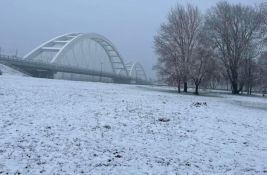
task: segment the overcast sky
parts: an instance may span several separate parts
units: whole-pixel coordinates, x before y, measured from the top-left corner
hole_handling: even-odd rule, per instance
[[[103,35],[112,41],[114,45],[118,48],[125,61],[136,61],[141,63],[144,67],[149,76],[154,78],[154,74],[151,67],[156,63],[156,56],[153,49],[153,38],[159,29],[160,24],[165,21],[169,10],[178,2],[184,4],[189,2],[198,6],[204,12],[210,7],[216,4],[219,0],[128,0],[0,0],[0,46],[3,53],[14,53],[17,48],[19,56],[23,56],[32,49],[43,42],[61,34],[73,32],[96,33]],[[253,5],[265,0],[231,0],[228,2],[237,3],[249,4]]]

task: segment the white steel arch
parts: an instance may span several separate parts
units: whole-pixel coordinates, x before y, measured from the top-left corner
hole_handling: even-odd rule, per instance
[[[99,57],[105,61],[108,59],[112,69],[112,72],[117,75],[121,75],[127,77],[129,76],[127,69],[121,56],[115,46],[108,39],[103,36],[97,34],[91,33],[87,34],[79,33],[72,33],[68,34],[56,37],[42,44],[36,48],[24,57],[24,59],[37,61],[44,62],[52,64],[63,64],[68,61],[71,64],[77,64],[68,66],[83,66],[83,69],[86,64],[88,69],[90,67],[88,60],[86,61],[83,59],[90,59],[93,57]],[[93,47],[101,54],[99,55],[93,55]],[[96,42],[100,46],[94,46]],[[105,53],[105,56],[101,51],[102,49]],[[101,62],[101,73],[102,71],[102,60]],[[104,73],[108,70],[103,70]],[[75,60],[76,57],[80,59]],[[74,60],[69,60],[73,58]],[[95,43],[90,42],[94,41]]]
[[[140,79],[139,80],[147,81],[147,77],[143,67],[141,64],[137,63],[127,63],[126,66],[129,76],[133,79],[136,80]]]

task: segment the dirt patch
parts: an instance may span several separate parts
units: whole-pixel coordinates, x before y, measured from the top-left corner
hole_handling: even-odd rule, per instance
[[[197,107],[207,106],[207,102],[195,102],[191,104],[192,105],[190,106]]]
[[[159,118],[158,121],[161,122],[166,122],[164,123],[170,122],[170,119],[166,118]]]

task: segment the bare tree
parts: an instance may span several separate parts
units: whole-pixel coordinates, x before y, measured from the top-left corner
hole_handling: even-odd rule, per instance
[[[237,94],[241,91],[244,85],[244,82],[241,76],[242,67],[244,66],[244,59],[252,59],[252,57],[248,57],[249,53],[257,49],[259,45],[255,44],[262,39],[264,31],[263,30],[263,26],[264,20],[262,10],[248,6],[244,6],[240,4],[236,5],[232,5],[225,1],[221,1],[216,6],[209,10],[206,20],[205,24],[206,30],[210,39],[213,43],[216,48],[218,55],[224,66],[231,84],[232,88],[232,93]],[[250,47],[253,45],[255,47]]]
[[[153,68],[157,70],[159,76],[164,77],[165,80],[168,84],[177,85],[179,94],[180,92],[181,72],[181,67],[178,54],[174,44],[172,42],[172,38],[163,31],[166,29],[163,25],[161,29],[162,33],[159,36],[155,37],[155,48],[156,52],[159,56],[158,60],[158,64]]]
[[[207,76],[207,80],[202,83],[205,83],[207,88],[207,85],[209,88],[214,89],[222,88],[226,88],[227,91],[228,89],[228,78],[225,74],[224,67],[217,61],[219,60],[215,58],[215,55],[213,51],[213,53],[212,66],[211,64],[212,69],[210,73]]]
[[[260,90],[264,93],[263,94],[267,92],[267,52],[265,52],[259,57],[258,62],[259,71],[258,78],[258,83],[260,87],[259,86]]]
[[[170,66],[175,68],[170,70],[175,70],[174,74],[175,74],[178,86],[182,80],[184,84],[184,91],[187,92],[187,84],[189,76],[189,64],[192,57],[193,51],[196,45],[197,41],[197,37],[199,33],[200,25],[202,21],[201,19],[201,15],[197,7],[191,6],[193,5],[188,5],[185,7],[178,5],[173,9],[172,9],[168,17],[167,23],[162,24],[160,31],[155,38],[155,45],[156,51],[160,58],[171,62],[167,65],[165,60],[165,66]]]
[[[263,41],[265,48],[265,49],[261,54],[258,61],[259,73],[259,82],[262,92],[263,90],[263,96],[265,92],[266,94],[267,92],[267,49],[266,51],[267,45],[267,37],[265,34],[265,37]],[[267,2],[265,2],[260,5],[261,7],[262,13],[263,11],[264,21],[265,26],[267,29]]]
[[[214,55],[211,47],[209,47],[209,43],[208,43],[205,35],[201,35],[199,38],[199,40],[198,44],[194,50],[193,52],[192,59],[191,59],[189,67],[190,67],[190,77],[195,85],[195,94],[198,95],[199,93],[199,86],[204,80],[208,80],[213,77],[209,75],[213,75],[211,74],[215,73],[214,68],[216,67],[216,63],[213,58],[214,58],[213,55]]]

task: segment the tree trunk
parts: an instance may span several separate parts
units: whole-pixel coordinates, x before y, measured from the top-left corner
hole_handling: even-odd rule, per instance
[[[199,86],[200,85],[195,85],[195,94],[198,95],[199,95],[199,90],[198,92]]]
[[[232,94],[239,94],[238,87],[238,83],[236,82],[231,82],[232,86]]]
[[[187,83],[188,82],[184,82],[184,92],[188,93],[187,92],[188,88]]]
[[[178,93],[181,93],[181,81],[179,80],[177,81]]]

